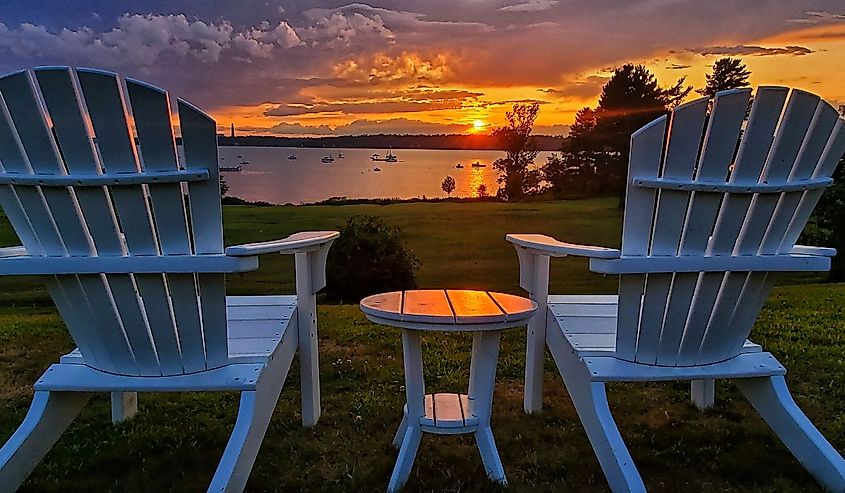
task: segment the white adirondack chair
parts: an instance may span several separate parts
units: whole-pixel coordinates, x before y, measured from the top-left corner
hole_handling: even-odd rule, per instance
[[[621,250],[564,243],[543,235],[507,235],[517,250],[520,262],[520,284],[541,307],[528,329],[525,402],[526,413],[541,410],[544,348],[547,344],[606,476],[614,491],[644,491],[644,485],[609,411],[605,388],[607,381],[692,380],[694,401],[703,406],[713,401],[713,378],[731,378],[780,439],[819,482],[834,491],[845,491],[845,461],[796,406],[784,382],[785,370],[772,355],[746,339],[779,271],[828,271],[833,249],[796,246],[796,241],[845,149],[845,122],[829,104],[806,92],[779,87],[762,87],[756,92],[749,118],[745,121],[750,88],[717,93],[711,109],[707,98],[695,100],[648,124],[632,136]],[[569,255],[589,257],[591,272],[620,275],[618,296],[548,296],[549,258]]]
[[[177,158],[168,94],[156,87],[98,70],[45,67],[0,77],[0,203],[23,244],[0,252],[0,275],[43,275],[50,295],[78,348],[50,367],[36,382],[34,401],[23,423],[0,450],[0,491],[16,490],[95,392],[112,392],[113,419],[120,420],[134,413],[136,391],[238,391],[241,396],[237,421],[208,491],[239,491],[244,488],[296,350],[301,350],[303,424],[314,425],[320,414],[316,331],[315,292],[325,284],[325,259],[336,232],[299,233],[282,240],[227,248],[224,254],[215,121],[182,99],[177,102],[185,159]],[[295,253],[297,296],[225,296],[224,273],[256,270],[260,253]]]

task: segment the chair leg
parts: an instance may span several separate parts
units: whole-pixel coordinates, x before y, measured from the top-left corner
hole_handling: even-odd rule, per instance
[[[787,387],[783,376],[738,379],[735,381],[742,393],[787,447],[811,475],[822,485],[830,491],[845,491],[845,460],[822,435],[795,403]]]
[[[702,380],[695,380],[691,381],[691,402],[700,410],[708,409],[713,407],[715,403],[715,379],[704,379]]]
[[[238,417],[223,455],[208,490],[210,492],[239,492],[243,491],[256,458],[277,402],[281,389],[281,385],[276,389],[264,389],[253,391],[245,391],[241,393]]]
[[[422,433],[420,427],[411,425],[406,427],[398,457],[391,476],[388,487],[388,492],[393,493],[400,490],[404,486],[408,479],[417,453],[421,438]]]
[[[242,392],[237,419],[223,455],[208,489],[209,492],[239,492],[243,490],[248,479],[289,371],[292,360],[292,355],[286,359],[277,355],[272,357],[258,378],[256,390]]]
[[[314,262],[314,252],[300,252],[295,254],[296,291],[297,295],[297,322],[299,347],[302,418],[303,426],[307,428],[315,426],[321,414],[321,407],[317,323],[316,301],[313,276]]]
[[[611,414],[607,398],[605,385],[601,382],[590,382],[586,379],[579,383],[567,385],[567,389],[605,475],[611,488],[615,492],[646,492],[645,487]]]
[[[607,399],[604,382],[592,382],[583,362],[570,350],[566,349],[564,341],[553,341],[549,346],[559,372],[563,378],[567,390],[602,469],[613,492],[646,492],[645,486],[612,416]]]
[[[74,419],[92,395],[88,393],[76,392],[36,391],[30,408],[23,422],[0,450],[0,491],[14,491],[21,485]]]
[[[133,417],[137,413],[138,409],[137,392],[111,392],[111,412],[113,424],[118,424]]]

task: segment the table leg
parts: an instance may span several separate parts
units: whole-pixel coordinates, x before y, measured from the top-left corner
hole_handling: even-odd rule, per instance
[[[491,415],[500,337],[501,331],[495,330],[474,332],[469,389],[468,395],[472,413],[478,418],[478,428],[475,434],[477,444],[488,478],[506,485],[506,479],[490,426],[490,419]]]
[[[402,488],[409,477],[415,458],[421,438],[420,419],[424,414],[425,386],[423,372],[420,336],[419,331],[404,329],[402,332],[404,361],[406,396],[406,412],[393,443],[396,444],[401,433],[401,444],[399,454],[388,487],[388,492],[395,492]]]

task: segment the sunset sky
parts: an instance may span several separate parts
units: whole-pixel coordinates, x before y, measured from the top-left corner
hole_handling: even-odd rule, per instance
[[[535,134],[564,134],[579,107],[593,106],[613,67],[630,61],[647,65],[666,87],[682,76],[699,89],[710,64],[720,56],[740,56],[752,71],[751,84],[789,85],[817,93],[834,104],[845,104],[845,0],[794,1],[608,0],[458,0],[390,1],[363,3],[295,1],[59,1],[5,0],[0,11],[0,71],[59,64],[105,68],[153,83],[200,106],[215,117],[223,130],[233,121],[240,132],[273,135],[335,135],[373,133],[447,133],[486,132],[503,122],[505,112],[515,101],[536,100],[542,104]]]

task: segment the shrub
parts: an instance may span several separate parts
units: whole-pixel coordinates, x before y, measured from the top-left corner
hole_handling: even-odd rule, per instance
[[[368,295],[383,292],[416,288],[415,273],[420,263],[414,252],[405,245],[403,232],[398,228],[387,224],[378,217],[363,215],[354,215],[349,218],[344,226],[340,227],[341,235],[332,246],[327,259],[327,280],[326,295],[331,300],[346,302],[357,302]]]

